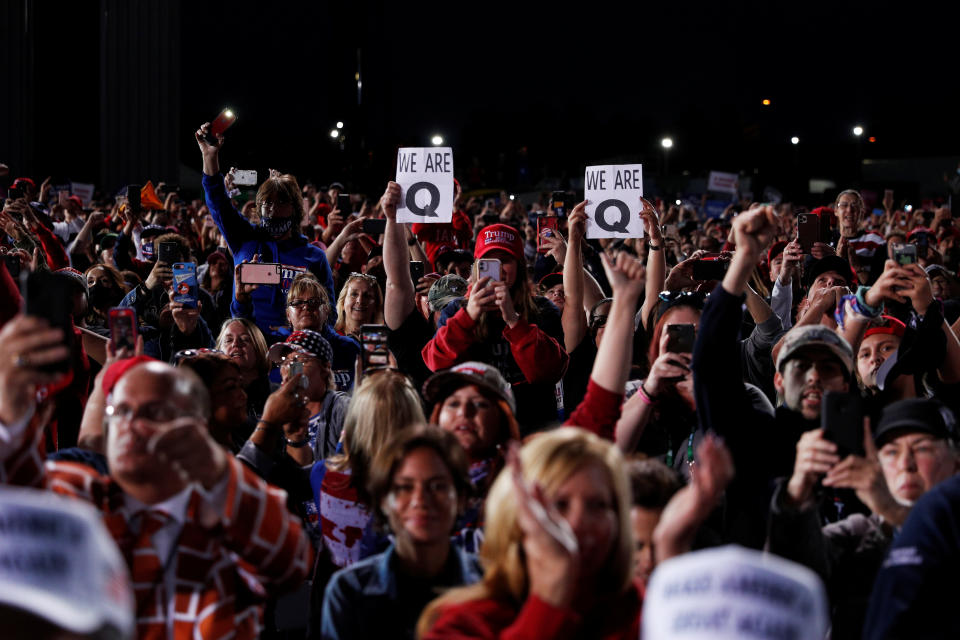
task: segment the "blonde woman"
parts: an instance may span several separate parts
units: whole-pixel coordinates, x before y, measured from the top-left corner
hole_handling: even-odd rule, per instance
[[[324,533],[323,542],[331,568],[347,567],[361,558],[360,540],[372,517],[366,488],[372,461],[394,434],[405,428],[425,422],[419,396],[407,378],[399,373],[389,369],[366,376],[354,392],[345,416],[342,437],[342,452],[314,465],[310,478],[321,527]]]
[[[328,322],[332,311],[330,300],[326,290],[311,273],[298,274],[292,282],[286,298],[286,317],[291,331],[313,330],[319,332],[330,345],[333,351],[333,358],[331,363],[337,390],[348,392],[352,388],[355,374],[354,365],[360,350],[358,342],[351,337],[342,335],[333,330]],[[344,318],[341,310],[340,318]]]
[[[453,590],[429,605],[418,623],[423,638],[444,638],[452,635],[478,637],[577,637],[584,620],[590,620],[589,636],[600,638],[638,638],[641,598],[631,576],[633,547],[630,523],[630,487],[622,456],[613,444],[579,428],[567,427],[535,436],[518,452],[512,451],[511,467],[500,474],[489,492],[486,508],[485,540],[479,556],[485,567],[484,579],[478,584]]]
[[[375,277],[371,275],[352,272],[343,285],[337,300],[337,321],[334,328],[340,335],[359,337],[361,326],[365,324],[383,324],[383,296],[379,285]]]
[[[223,323],[215,347],[230,358],[238,366],[241,376],[241,383],[248,399],[248,414],[255,419],[262,415],[264,404],[272,389],[268,378],[269,366],[267,358],[267,345],[264,335],[253,321],[245,318],[230,318]]]

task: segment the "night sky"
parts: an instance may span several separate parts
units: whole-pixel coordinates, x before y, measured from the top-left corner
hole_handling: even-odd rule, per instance
[[[238,111],[238,123],[229,131],[224,163],[249,168],[275,167],[321,183],[342,179],[351,190],[377,190],[392,173],[397,145],[427,145],[431,135],[439,132],[454,149],[459,174],[476,158],[486,170],[488,185],[514,188],[520,148],[533,175],[582,175],[582,166],[612,159],[643,162],[651,178],[664,169],[660,139],[668,134],[676,143],[668,156],[670,174],[699,176],[711,169],[753,172],[784,190],[806,184],[807,177],[831,177],[846,184],[859,180],[859,159],[960,155],[960,130],[957,126],[957,17],[907,4],[888,9],[877,3],[840,6],[830,3],[583,3],[578,6],[514,2],[456,3],[300,3],[216,1],[181,5],[181,160],[194,170],[201,166],[191,131],[228,105]],[[77,40],[74,66],[96,86],[96,51],[96,37]],[[343,152],[328,136],[337,119],[346,122]],[[363,74],[363,105],[356,104],[357,49]],[[79,106],[75,120],[96,120],[96,106]],[[855,123],[865,127],[859,142],[850,132]],[[788,140],[795,134],[802,142],[794,148]]]

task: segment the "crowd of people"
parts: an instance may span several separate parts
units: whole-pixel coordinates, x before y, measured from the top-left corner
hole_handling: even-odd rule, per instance
[[[796,583],[826,598],[818,617],[771,637],[957,637],[960,627],[949,606],[958,557],[960,440],[955,417],[960,406],[960,227],[947,204],[909,208],[888,190],[872,210],[857,189],[806,204],[736,202],[712,219],[696,207],[641,200],[642,238],[586,239],[587,203],[566,200],[468,197],[456,182],[451,223],[399,224],[400,184],[388,181],[381,196],[349,195],[339,182],[319,188],[277,171],[247,192],[220,163],[230,148],[204,124],[195,133],[203,168],[201,197],[187,202],[173,189],[95,196],[91,203],[25,176],[11,181],[0,218],[0,605],[5,638],[639,638],[681,637],[688,628],[653,605],[688,587],[661,588],[696,550],[732,545],[764,551],[741,562],[769,573],[807,571]],[[480,260],[498,262],[496,277],[480,274]],[[556,231],[537,222],[557,214]]]

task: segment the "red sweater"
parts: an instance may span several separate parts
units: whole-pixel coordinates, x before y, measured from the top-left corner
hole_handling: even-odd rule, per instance
[[[633,585],[625,593],[598,603],[589,612],[579,612],[572,608],[557,608],[531,595],[519,610],[512,603],[490,599],[474,600],[450,605],[442,609],[434,623],[424,636],[423,640],[459,638],[528,640],[540,638],[558,640],[581,638],[593,638],[607,640],[634,640],[639,637],[642,602],[637,586]]]
[[[510,353],[528,383],[548,382],[555,383],[561,379],[567,367],[569,356],[558,341],[537,327],[521,318],[513,328],[505,327],[501,335],[509,344]],[[434,371],[450,368],[459,362],[468,360],[467,353],[474,344],[478,342],[473,330],[475,323],[464,307],[457,311],[423,348],[422,355],[427,366]]]

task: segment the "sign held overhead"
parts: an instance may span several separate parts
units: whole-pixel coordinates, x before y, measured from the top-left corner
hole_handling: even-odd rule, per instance
[[[448,147],[429,147],[427,148],[402,148],[398,149],[396,181],[402,189],[401,201],[397,208],[397,221],[401,223],[450,223],[453,215],[453,162],[452,149]]]
[[[643,236],[643,225],[639,214],[642,209],[641,197],[643,193],[641,164],[588,166],[585,174],[586,224],[586,238],[622,238]]]
[[[715,171],[710,171],[709,177],[707,190],[710,191],[737,194],[739,186],[739,179],[737,173],[730,173]]]

